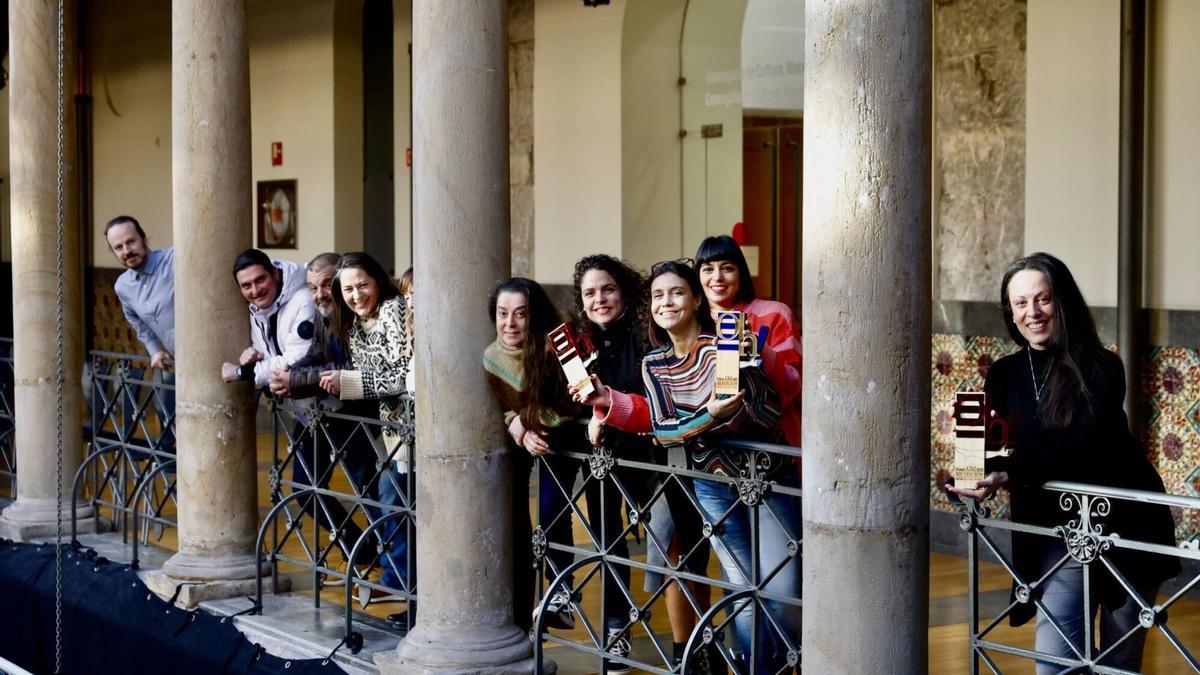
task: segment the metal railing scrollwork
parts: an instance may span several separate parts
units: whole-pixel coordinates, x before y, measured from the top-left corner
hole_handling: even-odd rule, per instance
[[[128,543],[131,532],[135,534],[134,565],[138,564],[136,544],[149,544],[152,534],[160,542],[166,527],[176,527],[177,506],[174,475],[175,415],[174,372],[149,368],[149,357],[92,350],[89,354],[89,382],[86,399],[89,410],[85,434],[88,441],[88,451],[72,481],[71,538],[76,543],[80,505],[89,505],[97,533],[109,527],[121,531],[123,542]],[[135,526],[135,516],[141,517]]]
[[[535,661],[540,669],[546,643],[588,654],[600,672],[631,667],[650,673],[791,673],[800,663],[799,615],[801,608],[799,573],[801,552],[800,487],[794,460],[800,456],[799,448],[746,441],[724,441],[721,447],[745,458],[736,477],[691,470],[681,460],[670,466],[666,455],[633,458],[618,450],[597,447],[589,452],[553,452],[533,459],[532,474],[538,482],[538,500],[531,543],[539,601],[532,633],[542,637],[535,641]],[[682,596],[695,623],[682,654],[674,653],[672,634],[664,621],[653,624],[653,617],[667,618],[667,590],[673,585]],[[701,568],[693,561],[706,560],[711,546],[723,573]],[[629,553],[628,542],[644,541],[646,556]],[[674,523],[675,540],[665,521]]]
[[[1052,480],[1041,489],[1054,494],[1067,522],[1053,527],[995,519],[985,505],[966,499],[959,526],[967,533],[968,569],[969,673],[979,673],[981,661],[993,674],[1001,672],[994,655],[1005,654],[1051,664],[1065,672],[1122,673],[1130,672],[1108,662],[1118,649],[1140,631],[1159,632],[1194,672],[1200,672],[1200,663],[1168,623],[1168,610],[1200,583],[1200,575],[1175,578],[1179,588],[1160,601],[1129,580],[1145,563],[1136,566],[1120,556],[1136,552],[1158,557],[1200,561],[1200,550],[1139,540],[1108,531],[1108,519],[1136,505],[1154,505],[1186,510],[1200,509],[1200,498]],[[994,630],[1022,607],[1049,616],[1048,624],[1070,649],[1068,657],[1002,642]],[[1130,629],[1098,646],[1088,621],[1089,609],[1098,602],[1094,583],[1098,575],[1104,575],[1109,592],[1120,593],[1124,603],[1135,602],[1136,620]],[[990,553],[1014,582],[1010,600],[997,615],[980,628],[979,564],[981,549]],[[994,536],[995,531],[1010,531],[1016,536],[1055,544],[1061,552],[1037,578],[1025,578],[1012,555],[1007,555]],[[1056,610],[1048,606],[1041,594],[1051,577],[1070,565],[1081,567],[1083,589],[1078,609]],[[1068,637],[1063,611],[1078,612],[1083,619],[1082,644]]]
[[[0,338],[0,496],[16,499],[16,475],[14,391],[15,376],[13,354],[13,342],[11,338]]]
[[[373,602],[405,602],[410,610],[416,597],[414,549],[408,544],[415,541],[414,428],[412,399],[402,398],[403,421],[397,423],[331,409],[316,400],[298,401],[270,398],[274,442],[268,482],[273,506],[260,524],[256,549],[270,567],[273,590],[279,591],[280,573],[312,575],[314,606],[320,607],[322,587],[340,586],[345,592],[345,642],[355,653],[362,647],[361,637],[353,629],[354,594],[363,607]],[[260,565],[255,603],[257,613],[263,612],[264,574]],[[413,618],[411,612],[400,629],[406,632]]]

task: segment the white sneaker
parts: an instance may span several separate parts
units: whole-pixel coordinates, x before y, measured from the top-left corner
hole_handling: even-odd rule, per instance
[[[628,658],[631,652],[631,644],[627,634],[618,629],[609,628],[607,632],[607,641],[610,646],[606,649],[607,653],[624,658]],[[604,664],[604,672],[612,675],[632,672],[633,667],[623,662],[605,659]]]
[[[544,624],[544,628],[553,628],[569,630],[575,628],[575,621],[571,609],[571,595],[568,588],[560,586],[554,592],[546,606],[547,615]],[[541,607],[540,603],[534,610],[533,619],[536,624]]]

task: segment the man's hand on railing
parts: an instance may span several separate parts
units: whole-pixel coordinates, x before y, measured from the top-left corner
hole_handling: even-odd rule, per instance
[[[977,482],[975,489],[961,488],[949,483],[945,484],[946,490],[958,495],[980,501],[990,498],[998,488],[1006,484],[1009,478],[1006,471],[990,472],[981,480]]]
[[[269,389],[275,396],[284,397],[290,396],[290,369],[286,364],[281,368],[273,371],[269,378]]]
[[[173,365],[173,358],[171,354],[163,349],[154,353],[151,357],[150,364],[152,368],[158,369],[162,369],[170,367]]]
[[[239,364],[245,366],[256,363],[264,358],[263,354],[252,346],[246,348],[239,357]]]

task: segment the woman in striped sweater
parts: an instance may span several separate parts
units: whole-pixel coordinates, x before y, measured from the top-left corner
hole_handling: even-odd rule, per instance
[[[728,448],[721,441],[734,437],[744,440],[774,441],[778,439],[779,400],[760,367],[742,368],[740,393],[720,400],[714,393],[717,354],[713,323],[698,275],[688,262],[674,261],[656,264],[651,270],[651,320],[649,332],[654,350],[645,356],[642,367],[645,398],[618,392],[597,381],[599,393],[587,399],[603,423],[628,431],[642,431],[643,412],[648,410],[651,430],[663,447],[685,449],[691,469],[736,478],[753,475],[787,485],[796,485],[796,477],[785,457]],[[740,504],[736,490],[727,482],[695,480],[695,495],[709,522],[721,523],[720,534],[714,537],[714,548],[727,579],[740,586],[750,585],[745,575],[753,560],[750,510]],[[768,577],[781,560],[789,560],[762,589],[777,595],[799,597],[800,562],[787,551],[796,538],[785,528],[798,522],[798,506],[792,497],[769,493],[758,515],[760,578]],[[734,607],[735,627],[743,661],[741,671],[778,672],[786,660],[786,647],[761,619],[756,663],[748,663],[753,635],[752,609],[743,603]],[[796,608],[767,601],[765,605],[795,645],[800,620]]]

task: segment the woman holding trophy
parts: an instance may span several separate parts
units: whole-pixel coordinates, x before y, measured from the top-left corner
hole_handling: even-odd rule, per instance
[[[1041,489],[1044,483],[1056,479],[1163,493],[1163,483],[1130,429],[1123,409],[1125,378],[1120,358],[1104,347],[1078,285],[1063,261],[1043,252],[1017,259],[1008,267],[1001,284],[1001,306],[1009,334],[1021,349],[996,361],[988,372],[985,389],[992,414],[1007,422],[1009,454],[986,459],[987,474],[974,488],[946,486],[949,491],[977,500],[987,499],[1002,485],[1011,492],[1012,520],[1047,527],[1065,526],[1079,515],[1062,507],[1062,494]],[[1032,586],[1033,601],[1020,603],[1010,615],[1010,623],[1018,627],[1037,614],[1036,651],[1065,658],[1078,658],[1098,607],[1101,612],[1100,652],[1115,647],[1100,663],[1105,666],[1138,671],[1147,632],[1138,627],[1141,604],[1133,599],[1134,592],[1152,607],[1159,585],[1179,572],[1178,559],[1123,549],[1103,553],[1130,585],[1127,589],[1101,564],[1092,565],[1091,605],[1086,620],[1083,564],[1069,556],[1062,538],[1014,532],[1012,547],[1016,575]],[[1113,500],[1107,517],[1098,517],[1103,532],[1141,541],[1174,546],[1174,524],[1168,507]],[[1039,660],[1038,673],[1060,672],[1064,666]]]

